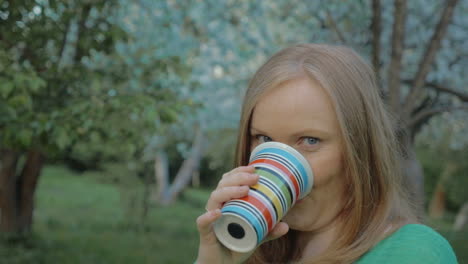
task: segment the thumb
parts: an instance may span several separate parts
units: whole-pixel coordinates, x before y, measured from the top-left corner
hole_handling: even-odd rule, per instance
[[[199,231],[200,237],[200,242],[203,244],[216,244],[217,240],[212,228],[212,224],[221,216],[221,212],[220,209],[215,209],[217,210],[207,212],[199,217],[197,219],[197,226]]]
[[[276,239],[284,235],[289,231],[289,225],[283,222],[279,222],[268,235],[264,241],[265,242]]]

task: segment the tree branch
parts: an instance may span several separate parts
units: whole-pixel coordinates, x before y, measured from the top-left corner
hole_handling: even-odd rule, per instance
[[[437,114],[439,114],[445,112],[449,112],[459,110],[468,110],[468,104],[463,104],[465,105],[457,106],[444,106],[432,108],[424,110],[421,111],[412,117],[409,123],[409,127],[414,127],[426,121],[430,118]]]
[[[437,52],[439,50],[441,41],[445,33],[449,23],[453,15],[453,11],[455,7],[459,0],[447,0],[446,3],[447,3],[442,13],[442,15],[431,39],[422,57],[410,92],[406,98],[404,103],[403,110],[407,115],[409,117],[413,103],[417,100],[422,96],[424,92],[423,88],[426,77],[429,72],[431,66]]]
[[[74,63],[76,63],[80,61],[84,54],[84,51],[80,44],[80,41],[82,38],[86,29],[85,30],[85,25],[87,19],[88,19],[92,6],[89,4],[84,5],[84,6],[79,18],[78,25],[78,29],[76,43],[76,51],[73,59]]]
[[[459,99],[464,102],[468,102],[468,93],[465,93],[456,89],[447,87],[448,86],[443,86],[443,85],[432,82],[428,82],[424,84],[426,85],[425,86],[432,88],[440,92],[442,92],[450,94],[455,96]],[[407,84],[415,83],[414,82],[414,80],[404,80],[403,82]]]
[[[380,54],[381,42],[380,44],[381,36],[381,11],[382,13],[380,0],[372,0],[372,20],[371,24],[372,38],[372,62],[376,76],[378,81],[380,81]]]
[[[446,87],[439,84],[437,84],[432,82],[430,83],[426,83],[427,86],[435,89],[442,92],[448,93],[454,95],[464,102],[468,102],[468,94],[460,91],[454,90],[456,89]]]
[[[404,44],[404,33],[406,18],[406,0],[396,0],[394,8],[394,20],[392,32],[392,46],[391,59],[388,76],[389,81],[388,85],[389,97],[390,105],[395,114],[400,111],[400,78],[402,55]]]
[[[189,156],[183,162],[177,173],[173,182],[169,189],[169,201],[165,201],[166,205],[174,201],[182,190],[187,186],[191,179],[194,171],[198,170],[203,154],[204,146],[204,134],[203,130],[200,125],[196,125],[195,132],[195,136]]]
[[[450,68],[455,65],[457,64],[464,59],[468,57],[468,53],[461,53],[451,61],[448,63],[449,67]]]
[[[157,187],[155,195],[153,198],[157,201],[160,200],[164,200],[166,197],[166,193],[169,187],[169,163],[166,152],[162,148],[157,151],[154,161],[154,165],[155,179]]]
[[[327,18],[327,23],[334,31],[337,35],[340,42],[344,44],[346,44],[347,43],[345,38],[342,32],[339,28],[337,24],[334,19],[329,10],[326,10]]]
[[[426,109],[433,107],[435,107],[434,106],[436,102],[430,95],[427,95],[425,99],[420,103],[418,104],[417,108],[414,109],[412,113],[413,113],[413,115],[418,113],[423,110]]]
[[[58,59],[57,63],[59,66],[62,62],[65,55],[65,48],[67,44],[67,37],[69,33],[70,27],[73,19],[69,18],[66,23],[65,27],[65,31],[62,38],[58,54]]]

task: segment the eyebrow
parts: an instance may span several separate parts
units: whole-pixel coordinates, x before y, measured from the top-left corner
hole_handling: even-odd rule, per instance
[[[257,132],[261,134],[266,134],[266,133],[259,129],[252,127],[251,126],[249,130],[252,134],[252,130],[253,131]]]
[[[317,133],[321,135],[326,135],[333,134],[330,132],[325,130],[310,128],[306,129],[300,130],[291,135],[293,136],[297,136],[311,134],[315,134]],[[250,132],[254,131],[261,134],[269,134],[259,129],[252,127],[250,128]]]
[[[249,129],[252,130],[260,131],[260,130],[252,126],[250,126]]]

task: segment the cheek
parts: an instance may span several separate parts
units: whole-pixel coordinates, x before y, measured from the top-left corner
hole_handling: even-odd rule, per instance
[[[256,147],[259,145],[257,142],[253,141],[251,141],[250,145],[250,149],[249,153],[253,153],[252,152],[255,148]]]
[[[339,179],[344,176],[343,171],[343,164],[340,152],[333,152],[331,153],[319,153],[315,154],[313,153],[307,158],[314,174],[314,186],[316,187],[324,185],[332,181]]]

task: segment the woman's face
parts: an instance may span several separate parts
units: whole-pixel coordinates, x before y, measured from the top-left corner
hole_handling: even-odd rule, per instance
[[[292,229],[304,231],[315,231],[327,227],[335,218],[343,206],[345,182],[342,153],[343,145],[336,114],[330,98],[324,89],[316,82],[305,77],[289,81],[269,91],[260,98],[253,111],[250,134],[252,143],[251,150],[261,143],[269,141],[276,141],[290,145],[300,152],[308,161],[312,168],[314,175],[314,185],[310,194],[296,204],[283,219]]]

